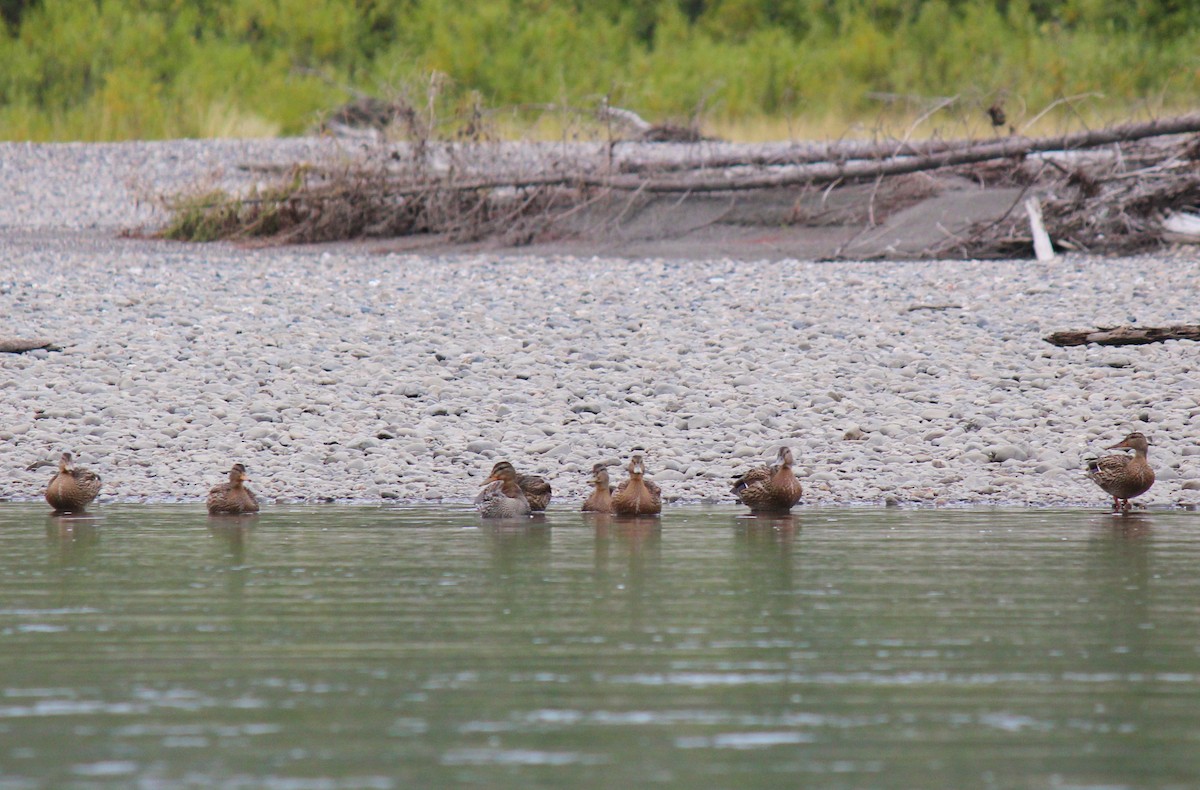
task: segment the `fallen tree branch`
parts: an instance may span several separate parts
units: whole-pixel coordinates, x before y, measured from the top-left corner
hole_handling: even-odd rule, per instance
[[[6,336],[0,336],[0,353],[23,353],[34,350],[43,349],[54,351],[62,350],[50,341],[42,339],[35,339]]]
[[[708,192],[756,190],[845,181],[858,181],[997,160],[1022,158],[1031,154],[1058,151],[1073,151],[1120,142],[1130,142],[1160,136],[1200,132],[1200,113],[1042,138],[1010,137],[981,143],[972,141],[884,144],[873,144],[863,149],[858,142],[815,147],[795,158],[732,156],[659,164],[620,165],[618,174],[598,173],[590,169],[536,176],[500,173],[473,179],[465,179],[449,186],[460,191],[551,186],[574,186],[655,192]],[[396,189],[395,194],[405,195],[448,186],[436,173],[428,173],[425,183],[408,183]],[[644,170],[656,174],[674,172],[727,171],[719,178],[703,175],[672,178],[641,177],[635,174]],[[768,172],[742,176],[726,172],[749,165],[785,172]]]
[[[1146,344],[1171,340],[1187,340],[1200,341],[1200,325],[1175,325],[1164,327],[1140,327],[1126,326],[1111,328],[1099,328],[1092,330],[1065,331],[1055,332],[1044,339],[1055,346],[1065,347],[1092,344],[1116,346]]]
[[[1200,112],[1173,118],[1126,124],[1076,133],[1036,138],[1016,136],[984,141],[934,139],[922,142],[888,141],[883,142],[848,140],[829,143],[795,145],[785,151],[758,156],[721,155],[697,158],[679,162],[624,162],[618,167],[625,172],[638,172],[645,170],[664,172],[742,167],[781,167],[809,164],[843,163],[858,160],[872,161],[898,159],[906,163],[913,159],[925,162],[937,162],[936,167],[946,167],[998,159],[1023,157],[1033,153],[1082,150],[1120,142],[1128,142],[1160,136],[1200,132]],[[909,169],[894,172],[915,172]],[[868,171],[868,177],[878,171]]]
[[[828,162],[798,167],[791,173],[755,176],[738,179],[695,179],[680,181],[652,180],[644,187],[649,191],[726,191],[775,188],[840,180],[855,181],[977,163],[998,159],[1021,158],[1033,153],[1081,149],[1119,142],[1130,142],[1151,137],[1200,132],[1200,113],[1170,119],[1124,125],[1067,135],[1041,138],[1011,137],[983,144],[966,144],[962,149],[948,149],[928,154],[871,161]],[[623,180],[613,178],[606,185],[615,188],[629,188]]]
[[[908,307],[905,312],[913,312],[926,310],[931,311],[939,311],[955,309],[963,309],[961,304],[945,303],[947,304],[915,304]]]
[[[737,224],[815,225],[808,189],[848,196],[829,205],[849,217],[862,205],[863,183],[876,182],[868,196],[865,219],[873,226],[912,203],[902,176],[923,171],[943,171],[919,178],[938,184],[922,195],[929,198],[944,190],[964,190],[964,175],[980,189],[1017,187],[1021,194],[1003,214],[969,225],[946,225],[943,237],[927,249],[910,252],[923,257],[1027,257],[1032,244],[1031,226],[1013,209],[1029,196],[1042,204],[1044,229],[1060,249],[1124,252],[1164,242],[1163,217],[1193,211],[1200,202],[1200,146],[1180,134],[1200,131],[1200,112],[1185,116],[1043,138],[1013,137],[975,141],[877,144],[869,151],[838,143],[824,149],[868,157],[805,162],[758,159],[762,146],[631,146],[624,162],[611,156],[611,146],[437,142],[424,138],[411,145],[378,144],[350,158],[330,157],[327,163],[298,163],[281,173],[275,186],[258,186],[242,197],[217,190],[169,199],[174,225],[163,233],[169,237],[196,240],[260,237],[296,242],[443,234],[457,241],[499,240],[517,244],[581,233],[625,220],[625,213],[673,201],[735,200],[758,206],[759,216],[738,208]],[[887,205],[877,206],[877,192],[881,184],[899,184]],[[696,152],[719,151],[722,158],[694,156]],[[1079,152],[1098,146],[1111,146],[1087,155]],[[595,207],[586,217],[580,207]]]
[[[1200,215],[1179,212],[1167,216],[1163,222],[1163,234],[1165,240],[1177,243],[1200,244]]]
[[[1055,258],[1052,242],[1045,228],[1042,209],[1039,201],[1034,197],[1030,197],[1024,202],[1029,219],[1035,255],[1036,259],[1041,262],[1048,262]]]

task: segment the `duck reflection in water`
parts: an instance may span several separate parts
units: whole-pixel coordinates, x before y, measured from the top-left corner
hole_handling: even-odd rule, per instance
[[[740,540],[750,543],[769,544],[790,548],[800,527],[799,517],[789,513],[763,514],[736,517],[734,521],[735,533]]]
[[[223,570],[226,591],[232,601],[241,601],[250,572],[250,567],[246,561],[246,550],[253,528],[242,519],[225,516],[209,516],[209,531],[222,552],[227,565]]]
[[[598,574],[607,574],[615,549],[626,554],[630,573],[639,576],[646,570],[647,562],[656,563],[661,557],[662,521],[656,517],[615,517],[605,514],[595,514],[584,517],[594,528],[594,546],[595,568]]]
[[[779,595],[793,592],[796,561],[796,538],[801,529],[799,517],[789,514],[777,514],[769,516],[735,518],[734,529],[736,549],[735,575],[746,602],[758,613],[770,613],[772,619],[777,617],[785,628],[790,621],[790,595]]]
[[[208,526],[210,534],[221,541],[228,550],[230,558],[240,565],[244,559],[247,538],[251,529],[242,519],[233,519],[221,516],[210,516]]]
[[[1142,539],[1151,536],[1155,518],[1144,512],[1124,511],[1104,515],[1100,517],[1099,522],[1110,531],[1113,536],[1122,539]]]
[[[596,517],[594,533],[594,600],[598,609],[614,617],[625,617],[628,622],[628,631],[625,637],[631,644],[649,644],[664,618],[659,582],[662,560],[662,526],[659,517]]]
[[[1099,518],[1086,547],[1084,575],[1089,584],[1088,601],[1094,615],[1078,625],[1080,632],[1073,641],[1078,645],[1106,645],[1106,668],[1124,677],[1139,675],[1150,666],[1159,666],[1170,651],[1164,651],[1163,619],[1168,616],[1156,600],[1164,586],[1160,575],[1170,564],[1152,534],[1154,519],[1142,513],[1117,513]],[[1131,721],[1145,706],[1144,696],[1116,694],[1106,705],[1106,717],[1114,721]]]
[[[64,566],[72,566],[81,565],[92,557],[99,542],[98,518],[78,515],[52,515],[47,517],[46,524],[47,543],[56,550],[56,559]]]
[[[531,572],[541,575],[550,558],[552,532],[543,519],[525,517],[514,519],[490,519],[483,522],[480,529],[488,543],[494,570],[506,577],[517,576],[527,577]]]

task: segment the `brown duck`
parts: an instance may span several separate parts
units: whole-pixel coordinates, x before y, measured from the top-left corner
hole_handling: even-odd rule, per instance
[[[259,504],[253,492],[244,485],[249,480],[244,464],[235,463],[229,473],[229,482],[212,487],[207,498],[207,508],[210,515],[233,515],[255,513],[259,510]]]
[[[484,481],[485,485],[475,499],[475,504],[482,518],[515,518],[528,515],[531,511],[531,506],[518,481],[518,476],[513,466],[507,462],[499,462],[494,467],[490,476]]]
[[[56,512],[83,512],[88,504],[94,500],[99,493],[101,481],[97,474],[87,469],[75,467],[71,453],[63,451],[58,464],[58,471],[51,480],[45,492],[45,499]]]
[[[645,468],[642,456],[637,454],[632,457],[627,469],[629,477],[618,486],[611,500],[612,512],[618,515],[655,515],[661,513],[661,488],[645,477]]]
[[[754,468],[735,479],[731,490],[739,502],[750,507],[752,512],[788,512],[802,497],[802,487],[792,471],[793,455],[789,447],[781,447],[778,451],[774,464]]]
[[[1117,449],[1122,448],[1134,450],[1134,455],[1116,454],[1100,457],[1089,462],[1087,476],[1105,491],[1113,497],[1113,512],[1127,511],[1131,508],[1129,500],[1148,491],[1155,481],[1155,475],[1147,460],[1148,440],[1141,432],[1132,432],[1118,443],[1105,449]]]
[[[602,463],[598,463],[593,466],[592,473],[589,483],[593,486],[593,490],[583,504],[582,511],[606,513],[612,513],[612,495],[613,491],[606,465]]]
[[[550,484],[540,476],[516,473],[516,481],[527,499],[531,511],[544,511],[550,502],[552,492]],[[498,470],[505,465],[512,466],[507,462],[503,461],[496,464],[492,470],[492,476],[495,476]]]

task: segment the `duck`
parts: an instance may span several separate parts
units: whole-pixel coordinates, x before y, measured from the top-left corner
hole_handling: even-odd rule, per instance
[[[253,492],[243,484],[250,480],[246,474],[246,467],[241,463],[235,463],[230,470],[228,482],[217,485],[210,489],[207,499],[207,508],[210,515],[237,515],[259,512],[259,504]]]
[[[587,512],[612,513],[612,494],[615,489],[611,486],[606,464],[596,463],[593,467],[589,483],[593,486],[593,490],[583,504],[581,510]]]
[[[636,454],[631,457],[627,470],[629,477],[618,486],[611,500],[612,512],[618,515],[656,515],[661,513],[661,488],[650,480],[645,478],[645,467],[642,455]]]
[[[752,512],[765,512],[786,513],[800,500],[803,492],[801,484],[792,471],[794,461],[791,449],[785,446],[779,448],[774,463],[754,468],[735,478],[731,491],[740,503],[749,506]]]
[[[518,481],[518,475],[510,462],[499,462],[493,468],[491,475],[484,481],[485,485],[475,499],[476,506],[482,518],[514,518],[530,515],[531,505]]]
[[[1134,455],[1118,454],[1108,455],[1089,461],[1087,476],[1113,498],[1113,512],[1128,512],[1131,507],[1129,500],[1148,491],[1155,481],[1155,475],[1147,460],[1149,441],[1141,432],[1132,432],[1121,441],[1104,449],[1134,449]]]
[[[75,467],[71,452],[63,452],[60,457],[57,472],[51,480],[44,494],[47,503],[58,513],[76,513],[83,512],[88,504],[92,502],[99,493],[101,482],[99,475],[85,468]]]
[[[545,511],[550,501],[552,492],[550,484],[540,476],[516,473],[516,484],[522,489],[531,510],[536,512]],[[512,466],[507,461],[501,461],[494,466],[491,473],[493,478],[504,465]]]

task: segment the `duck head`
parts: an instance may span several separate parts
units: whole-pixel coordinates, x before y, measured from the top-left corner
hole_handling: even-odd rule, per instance
[[[793,454],[789,447],[784,446],[779,448],[774,465],[779,468],[790,467],[793,465],[794,461]]]
[[[606,465],[602,463],[596,463],[593,467],[589,483],[601,489],[607,491],[610,484],[609,474]]]
[[[235,463],[232,467],[229,473],[229,481],[235,488],[246,482],[251,481],[247,475],[245,466],[241,463]]]
[[[506,461],[501,461],[494,465],[490,475],[483,483],[485,485],[497,481],[510,482],[515,483],[517,478],[517,474],[512,464]]]
[[[1149,443],[1146,437],[1141,432],[1132,432],[1119,442],[1105,449],[1132,449],[1140,453],[1146,453],[1148,449]]]
[[[642,454],[636,454],[631,457],[627,470],[631,478],[639,479],[646,473]]]

